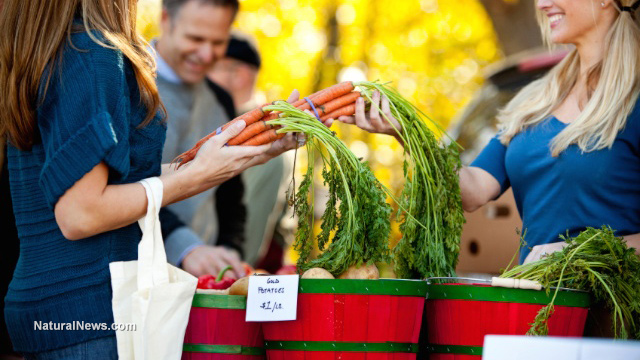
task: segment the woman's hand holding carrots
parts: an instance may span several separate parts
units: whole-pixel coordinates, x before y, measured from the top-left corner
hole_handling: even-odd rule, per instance
[[[270,145],[269,149],[263,154],[252,159],[248,167],[264,163],[273,158],[276,157],[289,150],[297,148],[304,145],[304,135],[302,134],[289,133],[283,136],[279,136],[277,140],[268,142]],[[300,95],[298,90],[294,90],[286,101],[293,104],[298,100]],[[239,148],[246,147],[254,147],[246,145],[251,145],[246,142]],[[273,130],[275,134],[275,129],[271,129],[260,134],[268,133],[268,132]]]
[[[353,124],[362,129],[371,133],[377,133],[391,135],[395,137],[401,142],[400,137],[396,130],[402,131],[400,124],[391,113],[390,109],[389,100],[385,97],[380,95],[379,91],[374,91],[372,97],[372,103],[369,111],[365,111],[365,102],[363,97],[358,98],[355,103],[355,116],[339,116],[337,119],[331,118],[324,120],[325,125],[330,127],[335,120],[349,124]]]
[[[225,144],[232,138],[238,135],[246,126],[245,122],[241,120],[233,124],[216,136],[212,137],[202,144],[200,148],[197,152],[193,161],[188,166],[187,170],[202,184],[208,188],[218,185],[243,171],[254,164],[254,159],[265,155],[270,150],[270,145],[254,146],[249,147],[229,146]]]

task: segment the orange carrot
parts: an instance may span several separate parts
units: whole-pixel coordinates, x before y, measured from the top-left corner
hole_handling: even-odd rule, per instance
[[[315,107],[323,105],[332,100],[340,97],[353,91],[354,87],[352,82],[347,81],[332,86],[316,93],[314,97],[310,97]],[[301,110],[311,110],[311,107],[305,99],[305,102],[297,108]]]
[[[314,94],[310,99],[314,104],[319,116],[330,113],[350,104],[354,104],[356,99],[360,97],[360,92],[348,92],[344,94],[343,93],[346,89],[353,88],[352,84],[349,82],[345,82],[335,86],[322,90]],[[278,118],[278,113],[274,112],[262,118],[260,122],[253,124],[245,129],[237,138],[242,138],[242,141],[230,141],[228,145],[235,145],[239,144],[246,145],[242,143],[249,137],[246,137],[245,132],[250,133],[246,135],[256,136],[261,133],[270,129],[263,126],[258,127],[258,124],[264,122]],[[310,106],[306,100],[302,99],[304,103],[297,108],[304,110],[304,106],[306,103],[306,108],[310,110]],[[342,94],[342,95],[332,99],[327,94],[337,95],[338,94]],[[291,104],[294,105],[299,104],[302,102],[298,101]],[[321,101],[326,101],[327,99],[331,100],[323,104]]]
[[[297,108],[302,105],[306,103],[307,101],[303,98],[300,99],[293,103],[291,105]],[[312,99],[312,96],[314,95],[310,95],[309,98]]]
[[[321,121],[325,121],[329,119],[337,119],[341,116],[353,116],[355,113],[355,107],[356,109],[355,103],[352,103],[333,111],[332,112],[321,117]]]
[[[235,118],[221,127],[223,131],[235,123],[241,120],[245,121],[247,126],[248,126],[260,120],[264,115],[265,117],[265,112],[262,108],[268,104],[266,104]]]
[[[221,127],[221,131],[223,131],[233,124],[241,120],[245,121],[247,127],[252,124],[258,121],[267,114],[271,111],[263,111],[263,107],[271,104],[265,104],[257,108],[233,119]],[[197,152],[204,143],[212,137],[216,135],[218,131],[214,131],[198,141],[191,149],[183,153],[174,159],[171,163],[179,163],[178,168],[194,159]]]
[[[360,92],[351,92],[344,95],[334,99],[330,101],[323,105],[317,106],[318,114],[321,117],[345,106],[354,103],[360,96]]]
[[[283,134],[278,134],[276,129],[271,129],[258,134],[254,136],[248,140],[239,145],[244,146],[255,146],[267,144],[275,141],[283,137],[287,134],[281,133]]]
[[[183,153],[174,159],[171,163],[172,164],[177,163],[177,168],[180,168],[181,166],[194,159],[197,152],[197,151],[195,147]]]
[[[308,97],[313,103],[316,108],[325,104],[333,100],[351,92],[354,88],[352,82],[343,82],[324,89],[320,90],[315,93],[308,96]],[[303,98],[291,104],[293,106],[301,110],[311,110],[311,107],[305,98]],[[279,112],[270,112],[272,113],[262,118],[262,120],[267,121],[277,119]]]
[[[308,96],[309,100],[313,100],[321,94],[333,87],[329,87],[331,88],[322,89]],[[304,104],[308,104],[307,103],[306,99],[302,98],[300,99],[295,102],[291,105],[297,108],[298,108]]]
[[[237,145],[241,144],[247,140],[258,134],[263,132],[274,128],[274,125],[269,125],[264,121],[259,121],[248,126],[237,136],[231,139],[228,143],[229,146]]]
[[[278,112],[272,112],[261,119],[264,121],[267,121],[276,119],[278,118],[280,113]]]
[[[306,108],[301,110],[310,109],[312,109],[305,98],[301,98],[293,103],[291,105],[297,108],[299,108],[304,105]],[[277,119],[278,117],[279,112],[273,112],[269,115],[264,117],[263,120],[267,121],[270,120]],[[308,96],[309,99],[313,101],[315,98],[327,90],[328,89],[322,89]],[[315,102],[314,101],[314,106],[317,106]]]

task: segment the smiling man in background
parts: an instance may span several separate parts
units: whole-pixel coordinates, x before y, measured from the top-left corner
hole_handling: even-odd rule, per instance
[[[156,59],[158,70],[157,86],[168,115],[166,143],[163,152],[163,163],[169,163],[177,156],[190,148],[200,139],[229,121],[234,115],[233,103],[230,96],[221,89],[212,90],[205,83],[205,75],[225,53],[229,41],[230,29],[239,8],[238,0],[163,0],[160,37],[151,43],[157,53]],[[246,211],[242,203],[243,185],[239,175],[219,187],[172,205],[161,213],[168,261],[197,276],[209,273],[215,275],[226,266],[232,266],[236,277],[245,276],[241,261]]]

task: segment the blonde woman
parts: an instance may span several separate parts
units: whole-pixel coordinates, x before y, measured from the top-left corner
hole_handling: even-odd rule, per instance
[[[576,47],[567,57],[544,77],[525,87],[498,115],[502,129],[471,165],[460,170],[460,185],[464,210],[472,211],[494,199],[511,186],[526,232],[527,246],[521,249],[520,262],[535,260],[543,254],[561,249],[559,234],[576,235],[587,226],[598,227],[608,224],[632,246],[640,250],[640,108],[637,104],[640,91],[640,31],[636,16],[640,0],[537,0],[540,27],[548,42],[555,44],[572,44]],[[356,125],[370,132],[394,134],[394,130],[375,109],[365,115],[363,99],[358,99],[356,117],[343,117],[337,120]],[[395,125],[399,126],[391,116],[388,101],[375,94],[374,101],[379,102],[381,110]]]
[[[164,184],[163,205],[191,196],[221,183],[248,167],[267,160],[296,144],[291,136],[272,146],[250,147],[224,147],[224,143],[244,127],[244,123],[230,128],[204,145],[192,163],[177,171],[161,166],[160,162],[166,127],[154,77],[152,57],[146,51],[147,45],[135,34],[136,0],[6,0],[0,23],[0,137],[6,134],[9,144],[7,163],[10,173],[11,192],[20,240],[20,258],[6,297],[5,317],[14,347],[28,359],[117,359],[116,344],[112,324],[111,293],[108,263],[137,259],[137,247],[141,234],[136,222],[146,211],[145,190],[137,181],[158,175]],[[91,329],[73,330],[74,322],[86,324]]]

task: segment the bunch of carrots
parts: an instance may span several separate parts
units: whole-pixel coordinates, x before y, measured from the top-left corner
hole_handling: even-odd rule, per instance
[[[241,120],[245,120],[246,126],[241,133],[228,142],[228,146],[254,146],[267,144],[284,137],[285,133],[278,133],[279,125],[271,124],[270,121],[278,119],[282,114],[277,111],[266,110],[266,107],[273,104],[268,103],[237,117],[223,126],[220,130],[224,130],[233,124]],[[355,90],[353,82],[342,82],[312,94],[308,98],[313,104],[318,115],[322,121],[332,118],[337,118],[344,115],[353,115],[355,111],[355,102],[361,94]],[[220,131],[215,131],[198,141],[194,147],[177,157],[174,161],[179,167],[194,159],[197,152],[204,143]],[[313,110],[310,103],[304,97],[291,105],[301,111],[308,110]]]
[[[282,116],[269,122],[280,127],[279,133],[301,133],[305,135],[307,151],[307,170],[291,202],[298,219],[298,224],[294,249],[300,252],[297,267],[301,273],[314,268],[323,269],[333,277],[346,276],[364,276],[369,273],[364,269],[375,269],[374,263],[390,261],[389,243],[391,207],[386,200],[386,189],[375,177],[368,164],[360,159],[327,127],[314,116],[301,110],[284,101],[278,101],[265,109],[280,112]],[[315,194],[314,187],[318,172],[329,190],[321,217],[320,234],[314,235]],[[313,247],[316,243],[322,254],[312,260]],[[315,156],[320,156],[321,168],[315,161]]]
[[[404,169],[405,186],[399,199],[376,180],[366,165],[354,161],[350,169],[326,173],[328,178],[337,177],[330,184],[338,183],[338,179],[342,178],[342,186],[334,186],[331,190],[339,194],[335,199],[345,204],[344,212],[358,212],[361,216],[362,208],[354,205],[354,198],[348,189],[356,184],[362,185],[366,182],[370,187],[382,190],[398,204],[399,210],[397,214],[403,238],[393,250],[394,270],[399,277],[417,279],[442,276],[454,276],[459,250],[460,237],[464,218],[461,204],[457,173],[460,168],[459,147],[454,141],[446,145],[427,125],[438,128],[437,124],[390,86],[376,82],[361,81],[357,82],[343,82],[317,92],[292,104],[281,101],[263,105],[233,120],[224,126],[222,131],[237,121],[244,120],[247,126],[239,135],[229,141],[228,145],[263,145],[281,138],[288,132],[302,132],[326,149],[330,149],[333,156],[323,160],[328,169],[339,168],[341,163],[355,157],[319,120],[355,115],[355,102],[361,95],[374,107],[381,110],[372,100],[373,92],[377,91],[389,100],[391,114],[400,124],[400,128],[396,129],[404,145],[405,154]],[[348,266],[387,256],[378,251],[381,241],[364,241],[357,235],[345,236],[345,240],[335,242],[319,260],[324,263],[312,264],[330,271],[335,275],[340,273]],[[330,235],[341,218],[339,211],[323,216],[327,228],[318,240],[319,245],[329,242]],[[192,149],[173,160],[181,166],[192,160],[201,146],[218,131],[200,140]],[[356,226],[357,221],[347,216],[340,225],[351,232]],[[298,204],[299,216],[303,219],[309,207]],[[353,249],[370,248],[375,254],[363,255]],[[309,238],[312,232],[299,230],[299,240]],[[385,234],[386,225],[379,225],[380,229],[371,233]],[[378,210],[384,208],[384,200],[373,201],[378,204]],[[346,174],[363,173],[348,180]],[[372,199],[383,198],[372,193],[366,195]],[[337,249],[345,250],[350,256],[342,256]],[[306,200],[304,186],[299,198]],[[314,110],[314,115],[310,115],[304,110]],[[313,172],[310,168],[307,177],[312,176]],[[378,218],[371,213],[370,219]],[[377,224],[387,224],[381,220]]]

